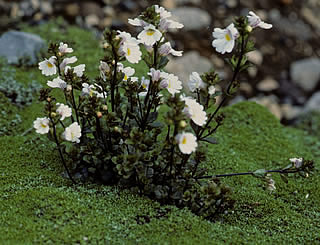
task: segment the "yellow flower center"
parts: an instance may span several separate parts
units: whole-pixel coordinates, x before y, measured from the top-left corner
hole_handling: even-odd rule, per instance
[[[146,84],[142,84],[142,86],[145,90],[147,86]]]
[[[41,124],[42,129],[43,128],[46,128],[48,126],[44,124]]]
[[[130,48],[127,48],[127,53],[129,57],[131,53],[131,52]]]
[[[182,141],[182,144],[186,144],[187,142],[187,140],[185,136]]]
[[[156,31],[150,29],[146,32],[148,36],[152,36],[155,32]]]
[[[52,65],[49,61],[47,64],[48,68],[52,68],[53,67],[53,63]]]
[[[230,41],[231,39],[230,35],[228,34],[226,34],[225,37],[227,41]]]
[[[74,134],[75,133],[71,132],[71,139],[74,139]]]
[[[126,74],[124,77],[125,82],[128,78],[128,76]]]
[[[171,84],[169,80],[168,83],[168,88],[171,88]]]

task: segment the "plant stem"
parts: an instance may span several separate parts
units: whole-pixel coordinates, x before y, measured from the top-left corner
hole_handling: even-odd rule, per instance
[[[111,100],[112,112],[114,112],[115,108],[115,93],[114,95],[115,86],[117,75],[117,69],[118,57],[115,49],[113,43],[112,45],[112,49],[115,60],[114,58],[114,62],[115,61],[113,74],[113,78],[111,82]]]

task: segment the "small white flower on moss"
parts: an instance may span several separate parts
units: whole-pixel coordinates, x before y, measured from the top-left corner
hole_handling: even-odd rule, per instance
[[[222,54],[226,53],[224,52],[230,53],[233,49],[235,44],[235,40],[239,37],[239,34],[233,23],[228,26],[228,27],[224,29],[218,28],[214,28],[214,32],[212,34],[215,39],[212,43],[212,46],[216,48],[216,51]]]
[[[156,29],[154,25],[150,24],[151,25],[146,26],[142,32],[140,32],[138,36],[139,40],[146,45],[150,46],[152,45],[161,39],[162,35],[160,31]]]
[[[270,29],[272,28],[272,24],[269,24],[262,21],[259,16],[258,16],[252,11],[250,11],[247,17],[248,19],[249,25],[253,28],[259,27],[263,29]]]
[[[169,93],[173,96],[175,93],[179,93],[181,91],[182,87],[182,83],[177,76],[165,72],[161,72],[161,78],[163,78],[164,79],[160,82],[163,82],[167,84],[166,90],[167,89]]]
[[[39,66],[40,71],[41,69],[42,74],[46,76],[50,76],[56,74],[57,70],[55,63],[56,62],[56,58],[57,57],[53,56],[48,59],[46,59],[38,64]]]
[[[176,137],[175,138],[178,144],[180,151],[184,154],[190,154],[195,151],[196,151],[197,145],[198,147],[196,136],[195,136],[191,133],[187,133],[183,132],[180,134],[176,135]]]
[[[80,142],[81,132],[81,128],[77,122],[75,122],[70,125],[70,126],[66,128],[63,134],[64,138],[68,141],[69,141],[73,142],[78,143]]]
[[[302,166],[303,162],[303,158],[291,158],[288,160],[293,163],[295,168],[300,168]]]
[[[68,53],[72,53],[73,51],[73,49],[68,47],[68,44],[61,42],[60,41],[59,47],[59,51],[62,55]]]
[[[58,77],[52,80],[53,81],[49,81],[48,80],[47,85],[52,88],[56,88],[65,89],[67,87],[67,83],[63,80],[59,78],[61,77]]]
[[[159,53],[161,56],[165,56],[169,54],[173,55],[174,56],[182,56],[183,51],[177,51],[173,49],[170,43],[171,42],[167,42],[163,44],[162,44],[159,49]]]
[[[42,118],[38,118],[33,122],[33,126],[36,130],[36,133],[43,134],[47,134],[49,131],[49,119],[46,117]]]
[[[193,92],[197,89],[204,89],[206,88],[206,84],[203,81],[200,76],[197,72],[192,72],[189,77],[189,81],[188,86],[190,91]]]
[[[197,125],[199,126],[203,126],[205,123],[207,119],[207,116],[205,110],[204,112],[204,107],[200,104],[194,99],[186,97],[184,97],[181,99],[185,101],[185,107],[183,110],[183,111],[186,115],[188,117]]]
[[[72,114],[72,110],[69,106],[59,103],[56,104],[57,107],[56,112],[61,116],[60,120],[63,121],[66,117],[70,117]]]

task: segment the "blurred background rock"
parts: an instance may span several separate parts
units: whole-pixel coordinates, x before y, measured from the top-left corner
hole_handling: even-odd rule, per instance
[[[80,1],[66,0],[0,0],[0,35],[10,30],[18,30],[21,23],[32,25],[39,25],[57,17],[61,16],[71,25],[77,25],[93,32],[99,39],[105,27],[118,29],[136,34],[138,30],[128,24],[127,19],[136,17],[142,10],[154,4],[159,4],[171,11],[174,17],[185,25],[181,31],[169,34],[175,49],[184,51],[184,56],[172,59],[167,67],[168,71],[177,74],[186,83],[191,71],[205,72],[212,68],[216,69],[223,79],[228,79],[232,73],[224,61],[225,56],[220,55],[211,47],[213,27],[218,27],[222,28],[227,26],[236,15],[245,15],[251,10],[255,11],[262,19],[273,24],[272,30],[256,30],[253,35],[257,50],[249,53],[249,60],[256,65],[250,68],[247,73],[242,74],[239,94],[228,103],[235,103],[247,99],[253,100],[268,107],[270,111],[284,123],[291,123],[302,114],[311,111],[320,110],[320,41],[320,0],[314,0],[214,0],[164,0],[160,1],[134,0],[84,0]]]

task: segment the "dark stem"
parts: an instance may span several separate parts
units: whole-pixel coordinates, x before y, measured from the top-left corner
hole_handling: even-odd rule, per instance
[[[115,49],[113,45],[112,44],[112,48],[113,54],[115,58],[115,59],[113,78],[111,82],[111,100],[112,112],[114,112],[115,108],[115,93],[114,95],[115,86],[117,75],[117,69],[118,57]]]

